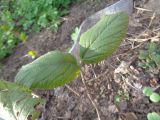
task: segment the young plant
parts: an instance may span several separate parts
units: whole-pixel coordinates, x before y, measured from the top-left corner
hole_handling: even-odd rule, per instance
[[[77,39],[79,34],[80,30],[77,26],[74,31],[71,35],[71,38],[75,43]]]
[[[154,91],[150,88],[146,87],[143,89],[143,93],[148,97],[149,97],[152,102],[160,102],[160,94],[153,92]]]
[[[160,45],[153,42],[152,42],[150,43],[149,43],[146,50],[141,50],[139,55],[139,59],[143,60],[141,61],[143,62],[139,64],[141,67],[146,68],[157,68],[155,67],[160,68]]]
[[[129,101],[129,94],[124,92],[125,91],[118,91],[117,95],[115,96],[114,101],[117,105],[118,104],[122,101]]]
[[[120,12],[113,14],[104,16],[92,27],[80,36],[79,45],[80,46],[76,49],[79,49],[80,61],[79,61],[69,52],[70,53],[65,53],[58,51],[53,51],[46,54],[40,57],[31,63],[28,64],[22,67],[19,71],[15,78],[15,84],[22,87],[27,88],[31,91],[32,90],[42,89],[43,90],[48,90],[53,89],[60,86],[63,86],[71,81],[76,79],[79,75],[81,71],[81,68],[83,64],[90,64],[97,63],[103,60],[107,57],[111,55],[118,47],[124,38],[126,34],[128,27],[128,14],[124,12]],[[10,103],[7,100],[4,104],[4,101],[0,99],[0,100],[2,111],[6,112],[10,112],[14,117],[11,116],[13,120],[22,120],[24,119],[19,119],[19,115],[21,114],[25,116],[26,119],[29,116],[20,112],[24,110],[25,110],[22,106],[18,107],[13,107],[17,104],[15,103],[19,103],[19,101],[26,100],[25,96],[21,98],[21,94],[18,94],[16,100],[12,101],[12,99],[10,99],[13,103],[13,104],[9,106]],[[14,108],[14,111],[18,111],[18,115],[15,113],[8,111],[5,110]],[[2,87],[0,85],[0,89],[4,88],[6,88],[6,86]],[[8,97],[9,96],[14,93],[8,93]],[[1,93],[5,90],[3,89],[4,90],[0,91],[0,95],[1,97]],[[28,105],[32,108],[34,107],[30,105]],[[6,83],[6,85],[10,84],[11,83]],[[26,91],[21,91],[22,93]],[[33,119],[32,116],[31,119]]]
[[[151,88],[146,87],[143,89],[143,94],[144,92],[145,96],[149,97],[149,99],[153,102],[158,103],[156,102],[160,102],[160,94],[154,92]],[[160,115],[156,114],[158,113],[153,112],[152,113],[148,113],[147,115],[147,119],[150,120],[160,120]]]

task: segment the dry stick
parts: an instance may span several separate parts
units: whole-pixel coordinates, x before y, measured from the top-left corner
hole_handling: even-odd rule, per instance
[[[151,26],[156,14],[156,12],[154,12],[151,18],[148,28],[150,28],[150,26]]]
[[[145,43],[143,42],[142,42],[136,46],[135,46],[131,49],[133,50],[140,47]]]
[[[93,72],[95,79],[97,76],[93,69],[92,64],[91,66],[91,71]]]
[[[76,95],[79,97],[80,97],[80,94],[74,90],[68,85],[65,85],[66,87]]]
[[[135,9],[143,11],[152,12],[152,10],[147,9],[138,7],[134,7]]]
[[[98,108],[96,104],[92,99],[91,94],[90,96],[89,91],[84,79],[82,72],[81,75],[81,79],[83,84],[84,84],[87,94],[88,97],[95,109],[98,117],[98,120],[101,120],[100,115]]]
[[[155,32],[156,32],[160,30],[160,27],[154,30],[152,31]]]
[[[128,38],[127,39],[131,41],[143,42],[147,41],[151,39],[151,40],[156,39],[158,40],[158,36],[150,37],[151,38],[138,39],[141,35],[141,33],[136,39],[132,39]],[[150,28],[155,17],[156,13],[154,12],[151,18],[150,23],[149,22],[148,28],[147,27],[146,29],[143,33],[147,32],[145,31]],[[154,32],[153,30],[152,32]],[[135,49],[135,48],[134,47],[134,49]]]
[[[66,117],[62,117],[54,115],[52,116],[57,119],[59,119],[63,120],[61,119],[66,120],[67,119],[68,120],[70,118]]]
[[[109,70],[107,70],[103,73],[102,73],[96,77],[86,81],[87,83],[90,82],[94,81],[98,79],[103,76],[109,72]]]

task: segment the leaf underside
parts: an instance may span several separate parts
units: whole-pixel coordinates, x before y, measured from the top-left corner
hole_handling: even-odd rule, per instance
[[[50,52],[42,56],[36,60],[29,64],[22,67],[18,73],[15,78],[15,81],[19,84],[29,87],[31,89],[52,89],[57,87],[62,86],[67,83],[68,83],[73,80],[78,76],[80,72],[80,68],[77,63],[75,58],[70,54],[68,53],[64,53],[57,51],[52,51],[54,52]]]
[[[0,80],[0,117],[4,119],[5,120],[29,120],[27,119],[33,120],[37,119],[39,116],[41,111],[37,109],[36,110],[36,106],[42,106],[44,102],[43,100],[38,97],[34,97],[31,93],[31,91],[26,88],[22,87],[19,86],[14,83],[11,83],[6,81]]]
[[[118,47],[124,38],[126,34],[128,27],[128,14],[123,12],[122,12],[114,14],[105,16],[99,21],[99,22],[86,32],[85,33],[81,35],[80,42],[80,55],[82,62],[90,64],[91,63],[96,63],[103,60],[104,59],[112,54]]]

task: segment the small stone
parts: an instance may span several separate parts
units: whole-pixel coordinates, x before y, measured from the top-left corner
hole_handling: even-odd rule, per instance
[[[65,113],[65,117],[69,119],[71,118],[71,111],[69,111]]]
[[[117,105],[111,105],[108,107],[108,111],[111,113],[115,113],[119,111],[118,110],[116,106]]]
[[[101,110],[104,116],[105,115],[108,113],[107,109],[108,108],[103,106],[102,105]]]
[[[83,112],[87,111],[87,106],[82,104],[79,105],[79,109],[82,113]]]
[[[85,88],[84,87],[80,87],[79,91],[82,92],[86,91],[85,90]]]
[[[116,83],[120,83],[122,80],[121,75],[116,73],[114,73],[114,79]],[[111,89],[111,86],[108,86],[108,89]]]
[[[96,83],[94,83],[94,87],[97,88],[98,84]]]
[[[128,62],[122,61],[120,65],[119,65],[117,69],[115,69],[114,73],[120,73],[124,74],[128,73]]]
[[[58,87],[60,88],[56,88],[54,91],[54,95],[57,96],[61,96],[59,95],[63,94],[64,90],[64,87]]]
[[[135,88],[140,89],[142,89],[142,84],[138,83],[133,83],[135,87]]]
[[[126,118],[126,120],[138,120],[137,116],[134,114],[136,113],[130,112],[125,114]]]
[[[104,98],[107,96],[104,94],[103,93],[101,97]]]
[[[127,106],[127,102],[123,101],[119,103],[118,106],[119,110],[122,111],[126,110]]]

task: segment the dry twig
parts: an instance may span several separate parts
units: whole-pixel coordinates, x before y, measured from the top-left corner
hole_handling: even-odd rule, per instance
[[[91,94],[90,96],[89,91],[85,81],[82,73],[81,74],[81,79],[83,84],[84,84],[87,94],[88,97],[95,109],[98,117],[98,120],[101,120],[100,115],[100,113],[96,104],[92,99]]]
[[[139,7],[134,7],[135,9],[143,11],[152,12],[152,10],[147,9]]]
[[[148,28],[150,28],[150,26],[151,26],[156,14],[156,12],[154,12],[151,18]]]
[[[107,69],[106,71],[102,73],[96,77],[86,81],[87,83],[90,82],[94,81],[105,75],[105,74],[109,72]]]
[[[79,97],[80,97],[80,94],[74,90],[68,85],[65,85],[69,90]]]

